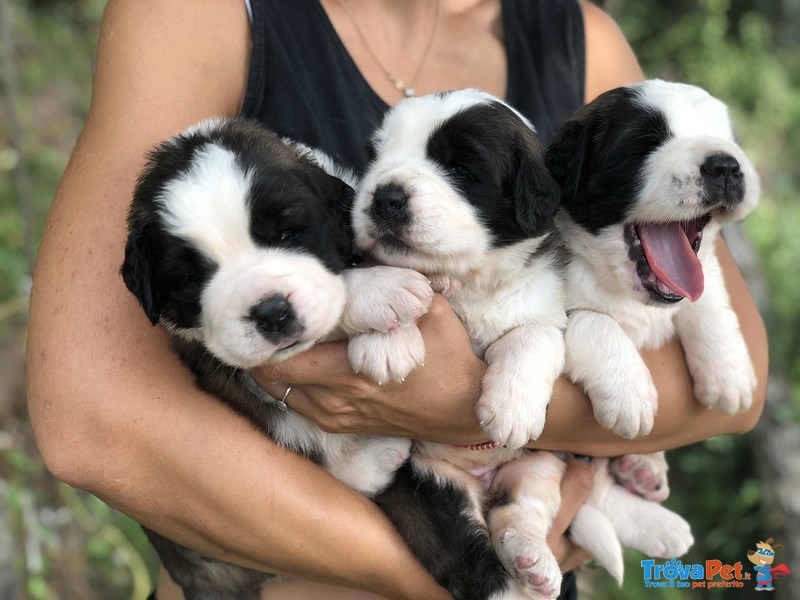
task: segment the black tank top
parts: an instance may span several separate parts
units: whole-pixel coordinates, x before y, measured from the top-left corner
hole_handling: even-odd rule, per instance
[[[257,120],[278,133],[324,151],[341,164],[362,173],[368,161],[367,141],[389,107],[366,82],[345,48],[318,0],[251,0],[253,45],[251,65],[242,114]],[[557,129],[584,101],[585,47],[582,15],[576,0],[503,0],[503,18],[508,68],[506,101],[532,120],[545,144],[551,139]]]

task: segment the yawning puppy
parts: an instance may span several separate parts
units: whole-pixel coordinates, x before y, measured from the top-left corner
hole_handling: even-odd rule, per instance
[[[650,432],[657,406],[657,392],[638,350],[658,348],[676,333],[681,342],[699,401],[730,415],[750,407],[756,378],[735,313],[731,308],[713,245],[722,225],[741,219],[756,207],[760,183],[751,162],[734,140],[725,105],[697,87],[660,81],[650,81],[607,92],[579,111],[560,131],[547,153],[547,164],[562,187],[563,208],[557,222],[571,254],[567,270],[569,323],[566,334],[566,370],[571,379],[587,389],[598,422],[629,438]]]
[[[138,183],[129,216],[129,233],[122,273],[126,285],[137,298],[153,324],[161,323],[174,337],[174,345],[184,363],[193,371],[200,387],[220,398],[279,444],[321,464],[340,480],[366,495],[374,495],[388,484],[411,448],[408,440],[325,433],[309,420],[271,398],[253,382],[246,370],[265,363],[282,361],[335,334],[393,329],[422,315],[433,298],[426,278],[408,270],[387,268],[349,269],[352,244],[349,213],[353,190],[326,157],[283,139],[251,122],[235,119],[209,120],[155,148]],[[212,560],[149,531],[150,538],[172,578],[183,588],[186,598],[258,599],[258,588],[270,575]]]

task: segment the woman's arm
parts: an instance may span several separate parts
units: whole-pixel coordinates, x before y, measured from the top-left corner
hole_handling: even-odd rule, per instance
[[[398,599],[447,597],[409,553],[389,522],[371,502],[351,491],[310,462],[278,448],[220,402],[200,392],[168,346],[167,335],[159,328],[152,328],[118,276],[126,233],[125,221],[134,183],[149,147],[204,117],[239,112],[247,73],[250,37],[244,3],[221,0],[119,0],[110,2],[101,30],[92,104],[88,120],[53,203],[38,260],[31,303],[28,357],[29,413],[46,465],[58,478],[92,492],[149,527],[212,556],[253,567],[373,590]]]

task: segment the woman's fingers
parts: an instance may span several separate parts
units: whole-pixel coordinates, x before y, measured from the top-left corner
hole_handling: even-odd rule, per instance
[[[561,506],[555,518],[547,539],[549,545],[556,557],[563,573],[569,571],[583,563],[589,556],[585,551],[571,542],[566,533],[577,512],[586,500],[592,488],[594,475],[594,467],[590,460],[583,460],[572,457],[567,460],[566,470],[561,485],[561,493],[562,499]]]

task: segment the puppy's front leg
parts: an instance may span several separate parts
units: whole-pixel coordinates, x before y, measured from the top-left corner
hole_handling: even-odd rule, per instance
[[[682,344],[698,400],[707,406],[729,414],[735,414],[748,409],[751,405],[757,381],[751,359],[739,325],[738,319],[731,307],[718,262],[712,254],[704,267],[706,283],[702,296],[695,302],[682,307],[675,317],[676,329]]]
[[[511,330],[488,347],[485,354],[485,360],[488,366],[482,384],[482,393],[476,405],[477,415],[484,429],[494,442],[512,448],[522,448],[528,441],[538,438],[544,427],[546,412],[555,381],[564,369],[564,338],[560,329],[554,326],[526,325]]]
[[[657,408],[657,392],[649,372],[633,342],[616,321],[608,315],[594,311],[576,310],[570,314],[565,338],[566,350],[566,373],[572,381],[582,386],[590,398],[597,421],[602,425],[625,437],[631,438],[649,433],[652,429]]]
[[[344,278],[347,291],[347,299],[340,324],[345,334],[350,335],[375,331],[384,332],[390,331],[411,323],[426,313],[433,299],[433,291],[426,277],[416,271],[409,269],[379,265],[370,267],[349,269],[344,272]]]
[[[490,502],[486,517],[493,545],[504,567],[524,588],[544,598],[555,598],[560,590],[561,574],[556,558],[545,541],[561,503],[560,486],[565,467],[565,463],[549,452],[536,451],[502,465],[493,479]]]
[[[413,369],[422,365],[425,357],[424,343],[414,320],[426,313],[433,299],[433,292],[426,277],[415,271],[403,268],[384,266],[375,266],[367,268],[349,270],[345,275],[348,292],[348,299],[341,323],[342,328],[350,337],[348,344],[348,355],[351,365],[356,372],[361,373],[380,384],[403,380]]]

